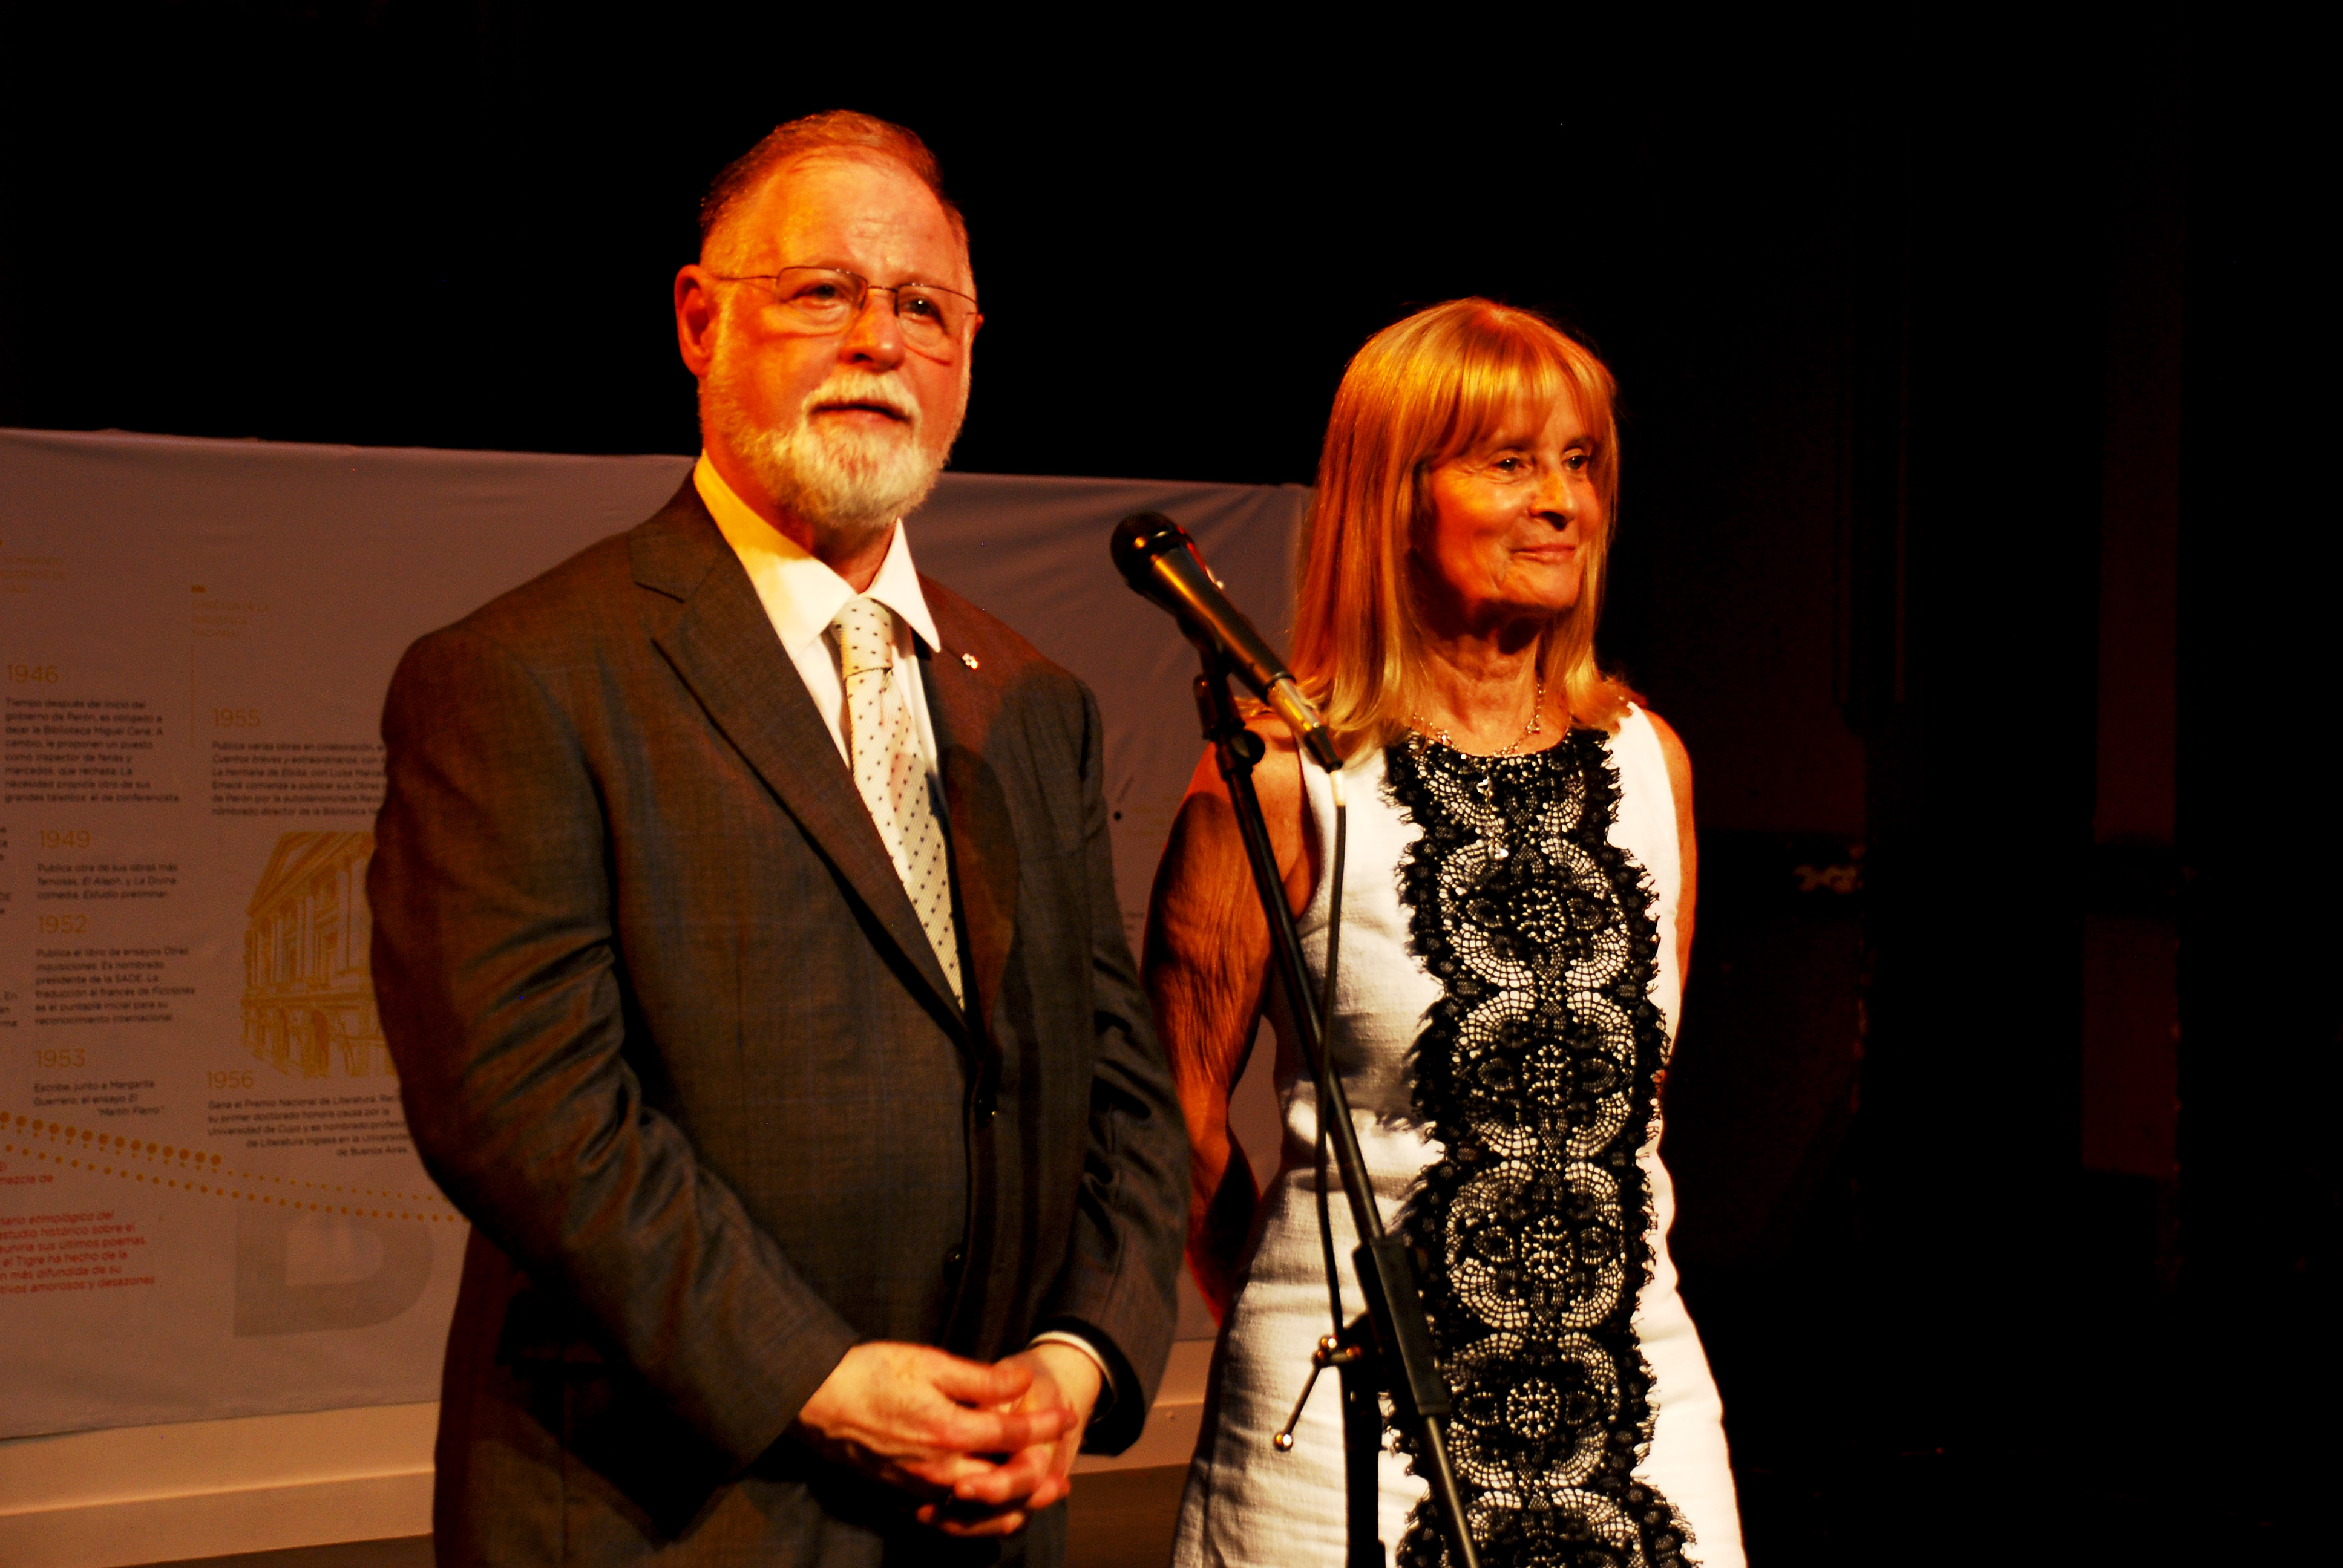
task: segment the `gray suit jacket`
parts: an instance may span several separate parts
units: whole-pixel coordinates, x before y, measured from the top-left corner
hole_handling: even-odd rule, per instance
[[[383,720],[390,779],[369,879],[377,992],[417,1144],[430,1172],[475,1224],[446,1363],[435,1521],[441,1563],[824,1563],[993,1561],[907,1522],[901,1497],[815,1460],[783,1432],[851,1343],[917,1340],[991,1360],[1050,1325],[1079,1326],[1105,1350],[1123,1392],[1090,1442],[1111,1452],[1136,1437],[1169,1348],[1187,1189],[1185,1132],[1117,915],[1103,803],[1100,716],[1087,690],[1003,626],[930,581],[923,584],[944,648],[921,658],[943,779],[968,1010],[952,995],[845,766],[741,568],[689,483],[659,514],[413,646],[395,676]],[[1063,1514],[1051,1510],[1002,1559],[1054,1563]]]

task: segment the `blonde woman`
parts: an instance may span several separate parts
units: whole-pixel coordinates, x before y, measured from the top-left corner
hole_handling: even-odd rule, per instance
[[[1339,737],[1350,807],[1333,1050],[1382,1206],[1416,1251],[1436,1348],[1457,1403],[1450,1442],[1483,1563],[1739,1566],[1743,1556],[1718,1397],[1665,1251],[1672,1196],[1659,1156],[1659,1084],[1674,1030],[1694,910],[1694,856],[1689,761],[1672,730],[1597,667],[1594,643],[1620,472],[1612,376],[1589,351],[1537,315],[1473,298],[1429,308],[1377,334],[1349,365],[1329,423],[1302,571],[1290,662]],[[1311,1397],[1289,1453],[1272,1448],[1330,1321],[1319,1236],[1313,1090],[1270,980],[1270,943],[1224,788],[1209,755],[1198,770],[1157,876],[1146,941],[1146,976],[1192,1131],[1191,1267],[1222,1322],[1210,1400],[1180,1519],[1176,1563],[1335,1568],[1344,1552],[1339,1398],[1330,1376]],[[1315,983],[1323,983],[1332,806],[1328,779],[1266,720],[1270,753],[1255,777]],[[1228,1100],[1263,1014],[1278,1028],[1283,1149],[1264,1189],[1228,1133]],[[1446,1553],[1396,1438],[1382,1458],[1381,1534],[1400,1563],[1441,1563]],[[1354,1239],[1340,1196],[1330,1204],[1348,1318],[1363,1309],[1348,1261]]]

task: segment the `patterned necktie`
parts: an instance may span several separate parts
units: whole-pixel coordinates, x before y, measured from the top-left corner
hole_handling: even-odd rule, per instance
[[[961,978],[945,846],[911,713],[889,673],[894,660],[893,612],[870,598],[850,598],[833,618],[847,708],[850,760],[855,781],[957,1000],[961,999]]]

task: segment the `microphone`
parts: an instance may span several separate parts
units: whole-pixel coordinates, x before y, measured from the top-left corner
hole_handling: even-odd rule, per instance
[[[1330,733],[1314,705],[1302,694],[1284,662],[1230,601],[1185,529],[1161,514],[1150,511],[1131,514],[1116,526],[1110,548],[1117,568],[1133,590],[1172,612],[1191,639],[1225,659],[1233,674],[1288,725],[1312,759],[1332,774],[1342,767]]]

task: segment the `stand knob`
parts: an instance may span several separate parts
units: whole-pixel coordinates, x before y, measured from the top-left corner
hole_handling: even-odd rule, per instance
[[[1320,1372],[1328,1368],[1352,1363],[1360,1360],[1361,1351],[1355,1346],[1345,1346],[1336,1335],[1329,1334],[1319,1339],[1312,1353],[1311,1372],[1286,1423],[1272,1438],[1272,1446],[1280,1452],[1290,1452],[1295,1446],[1293,1433]]]

